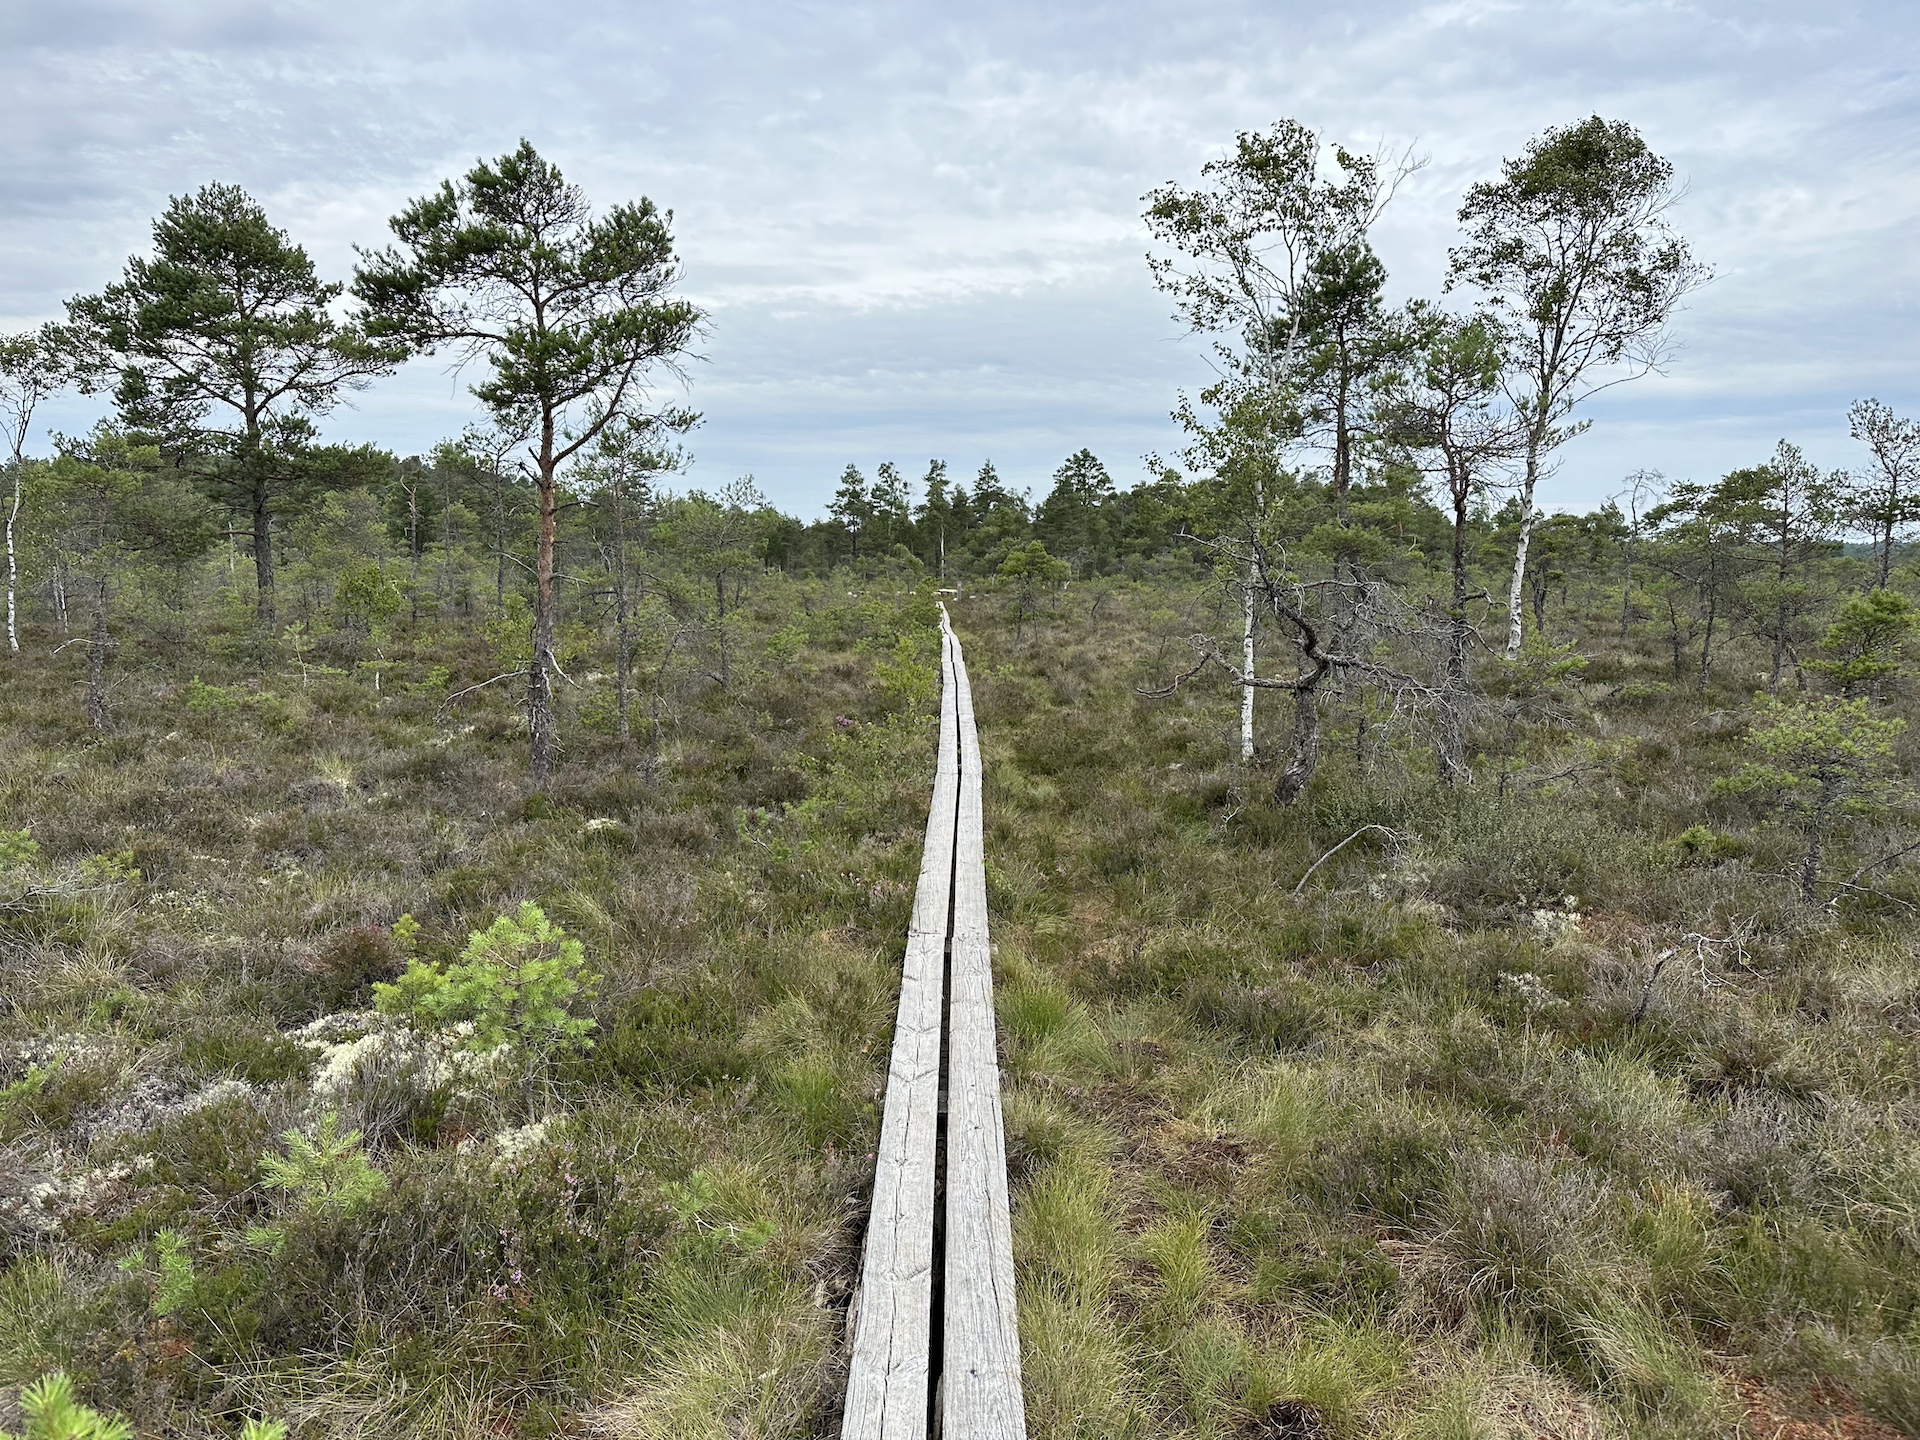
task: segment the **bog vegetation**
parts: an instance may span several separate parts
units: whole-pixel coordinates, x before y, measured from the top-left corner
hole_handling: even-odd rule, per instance
[[[1873,399],[1853,407],[1858,465],[1824,473],[1790,442],[1717,480],[1634,475],[1590,514],[1550,511],[1552,467],[1591,393],[1659,366],[1684,296],[1708,277],[1666,220],[1673,177],[1628,126],[1594,119],[1546,133],[1466,199],[1446,297],[1393,307],[1367,233],[1412,161],[1344,152],[1285,122],[1147,201],[1156,282],[1217,351],[1218,383],[1176,404],[1191,444],[1124,489],[1088,450],[1066,458],[1037,502],[995,471],[845,469],[825,520],[779,514],[745,478],[713,493],[676,484],[692,426],[674,375],[706,321],[679,297],[669,215],[644,200],[599,214],[527,145],[406,208],[349,286],[329,282],[241,191],[216,185],[174,202],[123,277],[0,353],[11,441],[0,848],[0,1427],[26,1434],[815,1436],[832,1433],[938,705],[936,593],[944,590],[977,672],[1029,1430],[1034,1436],[1521,1437],[1920,1434],[1920,903],[1910,679],[1920,428]],[[329,408],[412,353],[439,348],[472,361],[485,423],[420,457],[326,443]],[[34,410],[67,385],[111,398],[111,419],[32,454]]]

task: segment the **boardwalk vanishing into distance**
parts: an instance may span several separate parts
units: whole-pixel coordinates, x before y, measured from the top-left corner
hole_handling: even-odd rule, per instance
[[[1008,1190],[996,1049],[991,958],[984,876],[981,763],[964,655],[942,607],[942,694],[939,745],[923,860],[907,942],[862,1275],[854,1302],[851,1362],[842,1440],[1024,1440]]]

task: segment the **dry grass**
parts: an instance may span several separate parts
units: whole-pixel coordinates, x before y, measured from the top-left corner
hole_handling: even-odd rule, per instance
[[[250,674],[213,650],[154,661],[120,686],[114,734],[89,736],[74,714],[72,658],[26,660],[0,690],[0,828],[31,823],[42,853],[13,883],[46,892],[0,906],[0,1383],[62,1365],[152,1433],[212,1434],[268,1410],[309,1436],[599,1433],[664,1437],[821,1436],[836,1422],[841,1344],[929,765],[924,607],[896,576],[861,594],[772,578],[733,636],[734,683],[678,677],[660,765],[571,716],[566,768],[545,796],[521,780],[522,731],[502,686],[442,709],[429,662],[458,686],[491,674],[483,645],[456,627],[396,649],[379,699],[362,680]],[[1740,753],[1744,694],[1656,691],[1658,655],[1601,654],[1568,715],[1493,726],[1467,792],[1436,787],[1424,738],[1330,713],[1324,772],[1296,806],[1276,810],[1233,756],[1235,696],[1207,686],[1154,702],[1133,693],[1197,617],[1183,579],[1071,591],[1019,637],[990,592],[961,602],[988,767],[989,855],[1030,1431],[1034,1437],[1665,1437],[1920,1434],[1919,961],[1900,905],[1868,896],[1810,913],[1779,880],[1788,841],[1709,794]],[[361,1009],[398,961],[387,928],[411,912],[429,957],[528,897],[584,941],[600,975],[594,1049],[561,1065],[540,1114],[392,1074],[353,1102],[387,1189],[353,1218],[323,1222],[263,1187],[262,1158],[321,1110],[316,1053],[288,1037],[322,1016]],[[161,1235],[179,1235],[192,1284],[162,1315]],[[1292,893],[1314,860],[1369,823],[1405,839],[1355,842]],[[1705,817],[1722,839],[1706,849],[1670,843]],[[1876,882],[1895,898],[1920,891],[1898,866]]]

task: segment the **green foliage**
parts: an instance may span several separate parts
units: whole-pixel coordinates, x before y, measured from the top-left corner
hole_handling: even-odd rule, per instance
[[[378,562],[367,561],[349,566],[336,579],[334,593],[335,604],[343,616],[370,633],[379,634],[405,606],[405,596]]]
[[[51,1066],[31,1065],[23,1077],[0,1088],[0,1108],[15,1101],[38,1095],[45,1089],[48,1082],[59,1070],[61,1062],[55,1061]]]
[[[0,1440],[132,1440],[134,1429],[125,1418],[101,1412],[78,1401],[71,1379],[65,1372],[55,1371],[22,1388],[19,1403],[28,1420],[27,1428],[18,1434],[0,1430]],[[240,1440],[285,1440],[288,1428],[284,1422],[247,1417],[241,1423]]]
[[[38,1108],[35,1104],[62,1068],[62,1061],[56,1060],[48,1065],[31,1064],[22,1077],[0,1087],[0,1140],[13,1138],[33,1119]]]
[[[416,951],[421,925],[410,912],[401,915],[391,927],[391,933],[395,943],[404,953],[411,955]]]
[[[172,1315],[193,1299],[196,1286],[196,1274],[186,1237],[176,1230],[163,1228],[156,1237],[155,1246],[158,1279],[153,1304],[154,1312],[161,1316]]]
[[[205,715],[227,713],[240,710],[245,697],[238,691],[225,687],[205,683],[200,677],[194,676],[183,689],[182,700],[188,712]]]
[[[937,656],[929,658],[927,645],[917,637],[903,635],[896,641],[891,653],[875,660],[875,677],[884,693],[917,713],[926,713],[937,705],[941,680]]]
[[[1753,729],[1746,742],[1761,758],[1714,784],[1719,794],[1756,794],[1798,824],[1826,824],[1881,808],[1893,793],[1893,741],[1907,728],[1904,719],[1876,717],[1866,701],[1827,696],[1788,701],[1764,699],[1759,704],[1764,722]]]
[[[502,671],[508,673],[524,670],[530,662],[532,651],[532,609],[525,597],[516,592],[508,596],[504,610],[486,622],[483,631],[495,661]]]
[[[1669,842],[1680,863],[1690,865],[1709,865],[1747,854],[1747,846],[1736,837],[1716,830],[1703,823],[1695,823]]]
[[[1820,642],[1826,657],[1808,662],[1807,668],[1824,675],[1847,697],[1863,694],[1877,697],[1901,670],[1904,648],[1920,618],[1906,596],[1892,590],[1878,589],[1849,597]]]
[[[358,1129],[341,1133],[342,1121],[338,1111],[327,1111],[310,1136],[295,1128],[284,1134],[286,1156],[266,1155],[261,1162],[267,1187],[284,1192],[300,1212],[329,1221],[350,1220],[383,1195],[389,1188],[387,1177],[367,1160]],[[261,1227],[249,1232],[250,1240],[277,1250],[284,1240],[284,1227]]]
[[[384,1013],[401,1015],[422,1028],[472,1025],[468,1046],[480,1053],[509,1045],[535,1056],[590,1046],[594,1020],[571,1013],[569,1004],[592,999],[600,978],[589,970],[583,946],[551,921],[538,905],[527,900],[513,916],[501,916],[485,929],[472,932],[457,961],[442,967],[416,957],[396,982],[374,986],[377,1007]]]
[[[777,1224],[765,1216],[744,1222],[726,1217],[727,1205],[713,1176],[704,1169],[696,1169],[683,1180],[664,1185],[661,1196],[680,1233],[680,1246],[691,1253],[718,1256],[729,1252],[751,1256],[762,1251],[778,1236]]]
[[[1868,700],[1825,696],[1786,702],[1764,699],[1761,712],[1768,722],[1753,729],[1748,745],[1762,757],[1715,783],[1716,793],[1751,795],[1802,833],[1806,846],[1799,880],[1804,900],[1815,899],[1827,839],[1854,818],[1883,812],[1900,790],[1895,774],[1893,742],[1907,728],[1904,719],[1876,717]]]
[[[1040,595],[1046,587],[1059,584],[1069,578],[1072,570],[1067,563],[1050,555],[1043,541],[1036,539],[1010,549],[996,570],[997,577],[1012,588],[1016,597],[1016,616],[1023,622],[1036,614]]]
[[[133,1428],[124,1418],[105,1414],[79,1402],[69,1377],[63,1372],[54,1372],[23,1388],[19,1401],[28,1421],[26,1429],[16,1434],[0,1430],[0,1440],[132,1440]]]
[[[1034,540],[1009,552],[996,571],[1001,579],[1013,582],[1018,586],[1058,583],[1068,578],[1070,571],[1066,563],[1050,555],[1042,541]]]
[[[140,880],[140,872],[132,849],[121,850],[85,857],[80,863],[81,874],[93,884],[136,883]]]
[[[32,838],[29,827],[18,830],[0,830],[0,872],[20,869],[32,863],[39,854],[39,844]]]

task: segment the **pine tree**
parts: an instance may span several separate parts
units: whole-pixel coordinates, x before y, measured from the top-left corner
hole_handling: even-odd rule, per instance
[[[829,517],[846,534],[849,544],[849,558],[857,560],[861,536],[869,530],[875,515],[873,498],[863,474],[854,463],[849,462],[842,473],[838,490],[829,506]]]

